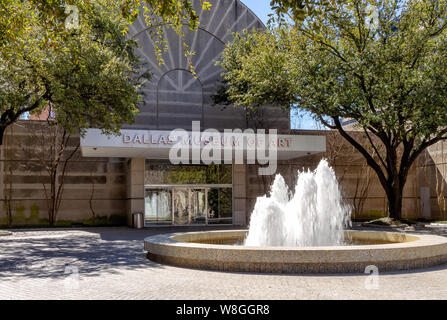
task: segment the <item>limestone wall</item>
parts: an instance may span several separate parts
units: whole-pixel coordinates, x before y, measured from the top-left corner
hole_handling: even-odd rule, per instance
[[[418,190],[421,199],[419,208],[420,210],[420,216],[425,216],[430,214],[435,217],[443,220],[447,220],[447,210],[446,195],[447,188],[446,184],[447,172],[447,143],[444,141],[432,146],[421,156],[417,164],[417,173],[416,182],[418,185]]]
[[[13,225],[39,225],[48,223],[48,213],[49,185],[50,177],[48,168],[57,154],[57,150],[51,150],[50,146],[60,146],[60,133],[55,127],[51,127],[44,121],[21,121],[8,128],[3,147],[1,148],[0,167],[1,172],[0,187],[0,225],[7,224],[8,210],[13,215]],[[81,153],[78,149],[67,164],[62,199],[59,212],[57,217],[59,225],[71,225],[77,223],[100,225],[105,224],[122,224],[125,218],[127,201],[126,178],[127,159],[107,158],[82,158]],[[80,140],[78,135],[73,135],[68,141],[66,149],[63,153],[56,187],[60,185],[61,179],[60,174],[66,158],[74,151]],[[56,134],[59,138],[55,139]]]
[[[327,138],[327,153],[309,156],[279,163],[278,172],[283,175],[289,187],[294,187],[298,170],[308,169],[315,170],[322,156],[326,158],[334,169],[340,183],[344,199],[351,205],[353,218],[359,220],[366,220],[386,216],[387,202],[385,193],[374,171],[368,167],[363,157],[347,142],[336,132],[332,131],[322,132],[302,131],[289,132],[287,133],[300,134],[325,134]],[[411,219],[421,218],[434,219],[445,219],[445,213],[447,209],[446,197],[447,153],[447,145],[441,143],[434,146],[424,153],[410,171],[404,192],[403,211],[403,217]],[[246,171],[247,187],[246,206],[247,212],[251,212],[257,197],[265,194],[269,189],[274,177],[258,176],[258,166],[248,166]],[[428,195],[423,191],[427,187],[430,191]]]
[[[141,194],[144,187],[139,188],[137,184],[138,174],[131,175],[132,164],[131,159],[119,158],[83,158],[79,149],[68,163],[62,199],[58,216],[58,224],[70,226],[74,222],[94,225],[121,224],[129,223],[130,213],[143,210],[145,204]],[[48,223],[47,198],[44,187],[48,189],[50,178],[46,168],[51,162],[51,146],[60,143],[60,137],[55,140],[54,128],[43,121],[20,121],[8,129],[0,156],[0,226],[7,223],[8,211],[12,215],[14,225],[43,225]],[[295,184],[298,170],[315,169],[322,155],[327,158],[336,171],[346,201],[352,205],[354,219],[369,219],[384,216],[386,211],[386,198],[382,188],[375,174],[367,165],[359,153],[335,132],[297,131],[283,133],[296,134],[327,134],[327,153],[279,162],[278,170],[291,187]],[[423,217],[433,219],[446,219],[447,204],[445,200],[446,193],[447,159],[447,143],[439,143],[428,150],[412,168],[405,190],[403,216],[409,218]],[[275,176],[258,176],[258,166],[235,165],[233,169],[234,197],[233,201],[234,223],[240,225],[246,225],[257,197],[267,193]],[[68,145],[63,154],[63,160],[79,145],[79,135],[73,135],[69,140]]]

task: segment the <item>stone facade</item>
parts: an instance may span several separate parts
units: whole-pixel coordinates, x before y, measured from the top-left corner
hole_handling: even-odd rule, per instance
[[[55,159],[60,143],[60,139],[55,140],[55,134],[59,136],[61,132],[56,130],[45,121],[20,121],[7,129],[3,145],[1,149],[1,178],[0,182],[1,202],[0,224],[7,224],[9,211],[12,216],[14,225],[35,225],[48,224],[48,207],[50,179],[48,168]],[[127,209],[128,197],[126,187],[128,183],[127,169],[129,165],[129,159],[111,158],[84,158],[78,149],[67,163],[62,198],[57,218],[60,225],[70,225],[74,222],[97,225],[108,224],[125,224],[124,215]],[[74,151],[79,143],[79,136],[73,135],[68,141],[60,163],[56,187],[60,186],[62,168],[67,157]]]
[[[273,106],[265,106],[256,114],[249,115],[241,108],[214,105],[212,97],[217,91],[222,70],[216,65],[226,44],[231,41],[233,32],[256,29],[265,29],[264,24],[239,0],[212,0],[212,11],[202,11],[200,0],[193,0],[194,6],[199,16],[200,26],[198,32],[185,32],[185,39],[189,49],[198,53],[187,61],[181,39],[166,26],[167,52],[163,53],[164,65],[158,65],[153,45],[142,16],[130,28],[129,35],[138,41],[141,47],[138,52],[152,77],[142,90],[143,100],[134,124],[123,124],[125,129],[158,130],[169,130],[179,128],[191,130],[192,121],[200,121],[202,129],[212,128],[220,130],[227,128],[279,128],[280,134],[327,135],[327,153],[279,162],[278,170],[290,186],[294,185],[298,170],[305,168],[315,169],[321,157],[327,158],[335,170],[340,181],[345,199],[353,206],[353,215],[357,220],[384,216],[386,211],[386,198],[374,172],[367,167],[362,157],[336,133],[331,131],[290,131],[290,115]],[[77,149],[80,139],[78,135],[71,135],[63,152],[55,182],[56,189],[63,192],[56,202],[60,209],[57,218],[60,225],[85,224],[131,224],[131,214],[144,211],[144,174],[145,158],[132,158],[126,153],[125,158],[83,157],[81,151]],[[7,129],[0,157],[0,226],[12,221],[14,225],[39,225],[48,223],[49,191],[51,176],[51,168],[58,156],[62,133],[45,121],[20,121]],[[439,144],[430,148],[421,158],[411,171],[405,191],[403,214],[408,218],[445,218],[447,207],[445,200],[445,179],[447,174],[445,144]],[[273,176],[259,176],[257,165],[233,165],[233,225],[247,225],[257,197],[267,193],[273,180]],[[190,64],[194,66],[196,77],[192,73]],[[61,173],[66,165],[65,174]]]
[[[68,161],[64,181],[64,188],[57,218],[60,225],[69,225],[80,223],[95,225],[112,224],[130,224],[131,213],[144,212],[144,159],[112,158],[84,158],[78,149],[72,159]],[[14,225],[43,225],[48,223],[48,196],[45,192],[44,184],[48,191],[50,179],[47,167],[53,154],[49,148],[54,141],[54,128],[49,126],[46,121],[20,121],[8,129],[1,150],[0,225],[7,224],[8,211],[12,216]],[[373,171],[367,167],[362,157],[334,131],[289,131],[293,134],[325,134],[327,138],[327,153],[278,162],[278,173],[282,174],[291,188],[295,183],[298,170],[315,168],[322,157],[327,158],[336,171],[344,197],[353,206],[353,218],[360,220],[386,216],[386,197]],[[446,164],[445,143],[440,143],[430,148],[412,168],[405,190],[403,216],[409,218],[445,219],[445,186]],[[257,165],[233,165],[233,224],[246,226],[257,197],[268,192],[275,176],[258,176]],[[71,153],[79,143],[79,136],[75,135],[69,139],[62,159]],[[57,183],[61,181],[62,160]]]

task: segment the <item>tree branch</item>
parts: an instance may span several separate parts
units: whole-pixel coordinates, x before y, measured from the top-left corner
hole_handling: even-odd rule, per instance
[[[376,172],[381,183],[387,193],[389,193],[387,180],[380,166],[364,147],[359,143],[344,130],[342,126],[338,117],[331,117],[334,121],[336,127],[342,136],[362,154],[366,160],[369,166]]]

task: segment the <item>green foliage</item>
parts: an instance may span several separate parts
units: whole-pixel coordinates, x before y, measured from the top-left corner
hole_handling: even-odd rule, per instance
[[[199,18],[193,7],[191,0],[166,0],[162,1],[158,0],[126,0],[125,10],[122,12],[129,13],[128,17],[132,20],[136,19],[142,7],[148,32],[152,38],[155,45],[155,51],[159,64],[164,64],[162,54],[167,51],[167,43],[164,34],[163,27],[170,27],[183,39],[184,54],[188,61],[190,61],[190,57],[196,53],[189,50],[188,44],[184,40],[185,38],[183,30],[186,26],[190,30],[196,30],[199,25]],[[204,11],[210,10],[212,4],[208,1],[200,0]],[[196,75],[194,68],[191,64],[190,67],[191,72]]]
[[[232,184],[232,170],[231,166],[225,165],[218,165],[212,164],[207,166],[200,165],[192,166],[191,165],[185,166],[180,165],[165,167],[162,169],[167,178],[162,183],[183,185],[194,184]]]
[[[223,76],[224,83],[228,85],[225,94],[227,99],[229,97],[232,103],[254,109],[262,105],[273,101],[282,106],[288,107],[290,100],[294,99],[296,93],[295,88],[291,86],[289,71],[283,67],[287,64],[288,52],[281,50],[282,44],[278,34],[274,33],[260,33],[244,31],[240,34],[234,34],[234,43],[228,44],[224,52],[224,57],[219,64],[226,71]],[[216,103],[222,102],[223,99],[218,95],[215,99]],[[219,97],[222,101],[218,101]]]
[[[274,103],[288,108],[298,103],[300,107],[312,111],[317,117],[328,116],[354,118],[366,126],[396,126],[396,135],[401,135],[408,131],[413,138],[419,139],[431,134],[447,123],[447,115],[445,111],[447,61],[446,57],[445,2],[441,2],[435,13],[426,2],[413,1],[414,5],[409,4],[400,16],[396,1],[380,2],[381,16],[379,30],[371,31],[366,22],[366,1],[351,1],[342,1],[345,5],[332,8],[332,14],[306,16],[305,20],[269,33],[243,33],[235,36],[234,42],[227,46],[220,64],[224,70],[223,78],[228,87],[226,91],[229,100],[237,105],[258,106],[268,103]],[[416,126],[415,130],[408,130],[408,126]]]
[[[390,213],[400,215],[403,188],[410,168],[416,159],[427,147],[447,138],[447,0],[413,0],[409,1],[391,0],[382,1],[364,0],[306,1],[272,1],[279,16],[279,28],[268,34],[242,34],[236,37],[234,42],[226,47],[221,64],[224,70],[223,78],[226,88],[224,97],[234,104],[254,108],[266,104],[276,104],[284,108],[300,107],[310,112],[327,126],[338,130],[364,157],[377,174],[388,196]],[[358,126],[365,134],[365,139],[360,140],[348,134],[342,125],[341,118],[357,120]]]
[[[290,21],[302,22],[308,17],[312,15],[322,15],[328,12],[330,12],[338,5],[348,2],[343,0],[271,0],[271,6],[276,15],[271,18],[280,24],[284,24]]]
[[[19,118],[24,112],[39,112],[48,105],[57,115],[57,122],[69,131],[83,130],[89,127],[98,127],[109,133],[116,132],[123,122],[131,122],[137,111],[136,105],[139,101],[138,82],[134,80],[138,65],[138,60],[133,53],[136,43],[127,39],[120,33],[119,24],[124,19],[114,12],[120,9],[110,1],[78,2],[80,18],[78,29],[66,29],[60,13],[51,14],[45,2],[8,1],[1,12],[0,21],[2,26],[7,25],[11,7],[25,17],[18,29],[8,30],[13,34],[0,44],[0,105],[1,111],[0,128],[4,129]]]
[[[0,142],[6,128],[27,112],[39,113],[49,105],[57,117],[57,122],[71,133],[79,130],[82,135],[86,128],[94,127],[102,129],[106,134],[117,133],[123,123],[132,123],[135,115],[138,111],[137,105],[141,98],[138,89],[150,76],[141,69],[141,63],[134,53],[137,43],[126,36],[129,24],[135,21],[141,10],[144,10],[149,33],[155,38],[163,39],[162,26],[167,24],[181,35],[184,24],[194,30],[198,25],[198,17],[189,0],[144,0],[98,0],[94,1],[74,0],[68,1],[56,0],[34,1],[6,0],[0,2]],[[208,2],[202,1],[204,10],[208,10],[210,6]],[[162,52],[158,45],[164,42],[155,40],[156,50]],[[76,12],[72,12],[68,5],[74,6]],[[185,55],[193,54],[186,50]],[[74,22],[75,15],[79,18]]]

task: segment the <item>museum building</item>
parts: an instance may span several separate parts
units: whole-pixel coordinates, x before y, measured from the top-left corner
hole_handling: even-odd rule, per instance
[[[143,101],[139,106],[140,111],[132,125],[124,124],[119,136],[106,136],[93,127],[82,137],[77,134],[70,135],[63,149],[63,157],[57,175],[53,175],[48,165],[56,160],[61,140],[61,130],[39,119],[20,120],[7,128],[0,152],[0,226],[48,226],[52,212],[52,201],[57,204],[56,226],[90,226],[131,225],[134,213],[142,213],[145,226],[232,225],[247,226],[258,198],[268,194],[277,172],[282,175],[289,187],[295,186],[298,171],[315,169],[322,158],[326,158],[337,175],[344,200],[351,206],[353,219],[359,221],[376,219],[387,216],[387,199],[379,180],[362,156],[335,130],[291,130],[290,114],[274,106],[265,106],[255,113],[246,113],[243,108],[213,104],[213,98],[221,84],[221,69],[216,65],[227,43],[231,42],[233,32],[265,28],[261,21],[239,0],[213,0],[211,11],[202,12],[199,0],[193,0],[201,22],[198,31],[186,33],[186,41],[196,54],[191,59],[198,77],[194,77],[184,56],[181,39],[165,27],[168,50],[163,56],[164,64],[159,66],[143,19],[139,19],[131,26],[130,33],[140,44],[139,54],[152,76],[142,89]],[[440,142],[424,152],[410,171],[404,192],[403,218],[446,219],[447,142]],[[361,139],[362,133],[348,123],[345,128]],[[53,198],[52,190],[61,190],[57,199]]]
[[[170,153],[178,140],[172,138],[173,130],[181,130],[191,156],[195,148],[200,150],[213,139],[209,139],[210,128],[223,135],[218,144],[224,147],[227,142],[223,134],[224,130],[251,129],[256,133],[258,129],[265,129],[267,138],[274,128],[278,133],[271,142],[277,147],[277,161],[285,161],[326,151],[326,137],[317,135],[299,135],[287,134],[290,130],[290,115],[273,106],[265,106],[255,115],[246,113],[242,108],[215,105],[212,98],[220,85],[221,69],[215,64],[221,56],[226,44],[232,40],[232,33],[244,30],[265,29],[263,24],[250,9],[238,0],[213,0],[211,11],[202,11],[200,0],[193,0],[200,22],[199,31],[186,33],[186,42],[195,53],[191,62],[198,76],[192,74],[179,36],[171,30],[165,28],[168,51],[163,55],[164,64],[160,66],[154,53],[154,48],[143,18],[138,19],[131,27],[129,35],[138,40],[140,45],[139,54],[148,67],[151,79],[142,90],[144,100],[133,125],[124,125],[120,136],[106,136],[96,129],[89,130],[81,140],[82,157],[89,158],[107,157],[128,159],[127,190],[127,220],[130,225],[132,213],[144,212],[145,226],[162,225],[202,225],[223,224],[246,225],[250,208],[247,202],[248,179],[246,173],[250,167],[260,165],[248,157],[250,147],[245,143],[240,144],[242,161],[235,161],[235,153],[225,160],[223,152],[211,162],[199,161],[192,156],[190,161],[173,163]],[[244,138],[244,133],[232,135],[238,139]],[[231,145],[236,145],[233,138]]]

